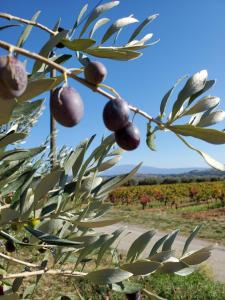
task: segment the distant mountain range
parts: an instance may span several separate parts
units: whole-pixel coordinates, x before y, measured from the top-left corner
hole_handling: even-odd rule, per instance
[[[148,166],[142,165],[138,171],[138,175],[168,176],[169,175],[181,175],[200,176],[218,176],[225,175],[225,173],[213,169],[207,168],[159,168]],[[112,168],[102,173],[106,176],[111,176],[118,175],[130,172],[135,166],[136,165],[129,164],[127,165],[119,165]]]

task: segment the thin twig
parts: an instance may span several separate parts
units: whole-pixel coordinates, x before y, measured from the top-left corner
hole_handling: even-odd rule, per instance
[[[49,28],[48,27],[41,24],[37,22],[36,22],[26,19],[21,18],[10,14],[5,13],[1,13],[0,11],[0,18],[5,18],[5,19],[18,21],[18,22],[30,25],[37,27],[51,34],[52,35],[56,35],[57,33],[57,31],[54,31]]]
[[[87,275],[87,273],[79,272],[71,272],[70,270],[66,270],[56,269],[57,270],[51,269],[43,269],[45,270],[40,270],[29,272],[25,272],[10,274],[0,275],[0,279],[2,280],[7,279],[19,278],[24,277],[29,277],[46,274],[51,275],[56,275],[68,277],[74,277],[81,278]]]
[[[79,77],[71,72],[66,68],[54,62],[49,60],[49,59],[38,54],[33,52],[31,52],[25,49],[17,47],[4,41],[0,40],[0,47],[5,49],[8,50],[10,49],[23,55],[27,57],[33,58],[33,59],[41,61],[46,64],[52,67],[71,78],[72,78],[80,83],[93,91],[98,93],[102,95],[110,100],[114,100],[116,98],[110,94],[102,89],[88,82],[84,79]],[[130,110],[140,115],[141,115],[149,121],[156,123],[161,129],[164,125],[158,120],[152,117],[147,113],[136,107],[132,105],[129,105]]]
[[[30,267],[37,268],[40,266],[32,263],[31,263],[20,260],[13,257],[8,256],[2,253],[0,253],[0,257],[1,257],[9,261],[23,265]]]

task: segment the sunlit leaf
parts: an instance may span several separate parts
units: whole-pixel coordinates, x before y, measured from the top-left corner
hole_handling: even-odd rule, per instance
[[[100,15],[118,5],[119,5],[119,1],[112,1],[100,5],[95,8],[89,16],[81,31],[80,36],[81,37],[85,32],[91,23],[99,17]]]
[[[116,269],[104,269],[90,272],[84,277],[95,284],[103,285],[116,283],[127,279],[132,276],[132,273],[125,271],[122,270],[118,268]]]
[[[146,25],[150,23],[154,20],[160,15],[158,14],[154,14],[156,15],[152,15],[146,18],[135,30],[132,34],[131,37],[130,37],[128,42],[130,42],[135,39],[137,35],[141,32]]]
[[[103,43],[107,41],[111,36],[117,32],[122,28],[125,26],[138,22],[138,20],[137,19],[132,17],[133,16],[129,16],[124,18],[119,19],[110,26],[104,35],[101,41],[101,43]]]
[[[102,18],[100,19],[96,22],[89,35],[90,38],[92,38],[94,34],[97,30],[98,29],[104,25],[105,24],[109,22],[111,20],[108,18]]]

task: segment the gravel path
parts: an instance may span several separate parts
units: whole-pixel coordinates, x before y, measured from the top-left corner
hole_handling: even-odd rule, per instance
[[[214,243],[204,240],[198,239],[194,239],[191,244],[189,250],[197,250],[203,247],[210,245],[215,245],[211,256],[207,261],[207,262],[213,270],[213,274],[215,279],[221,282],[225,282],[225,247],[221,245],[217,244],[212,244]],[[126,224],[126,231],[131,233],[123,238],[120,242],[118,249],[122,251],[127,251],[132,243],[136,238],[148,229],[135,225]],[[185,236],[178,235],[174,243],[174,247],[178,252],[182,250],[185,242],[186,238]],[[115,230],[119,228],[123,224],[118,224],[106,227],[98,231],[102,231],[106,233],[110,233]],[[165,234],[165,232],[158,231],[150,243],[150,247],[145,250],[149,251],[154,242]]]

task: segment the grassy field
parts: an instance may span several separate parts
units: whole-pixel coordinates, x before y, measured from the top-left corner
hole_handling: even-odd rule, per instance
[[[210,208],[206,204],[187,207],[178,209],[162,208],[164,209],[156,208],[147,208],[143,210],[139,204],[135,205],[121,206],[115,206],[110,213],[110,217],[122,217],[123,222],[127,223],[140,225],[147,228],[153,228],[161,230],[168,231],[178,229],[184,234],[188,234],[196,225],[203,224],[202,228],[198,235],[198,237],[220,242],[220,243],[225,244],[225,208],[218,208],[216,204],[211,204]]]

